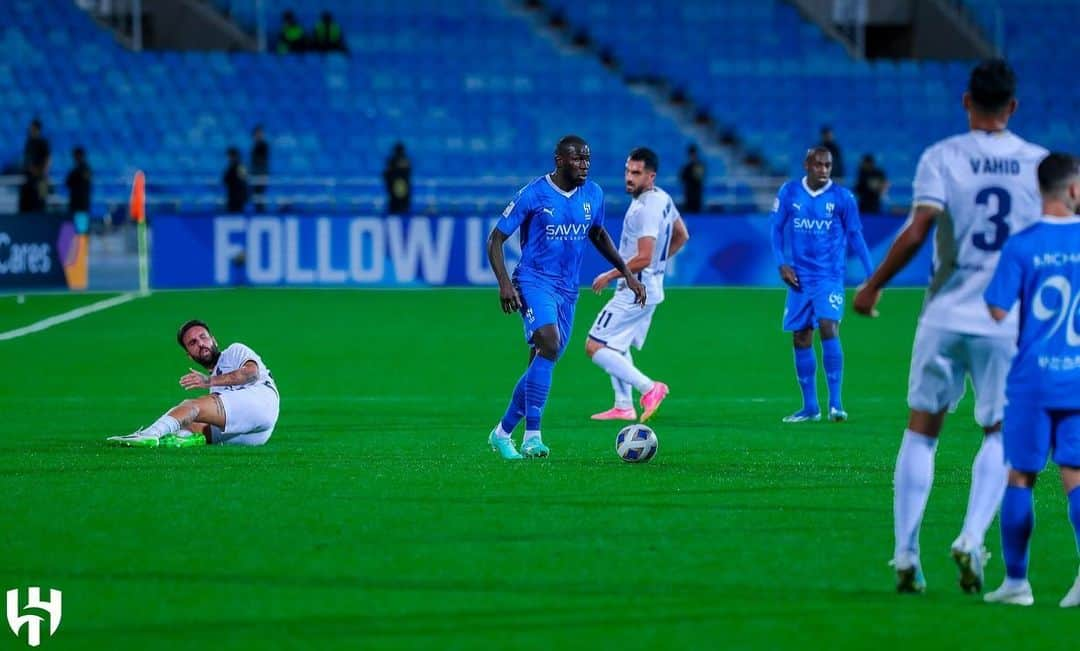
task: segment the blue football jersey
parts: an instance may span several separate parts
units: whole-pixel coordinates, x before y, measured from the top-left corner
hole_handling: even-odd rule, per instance
[[[1044,220],[1006,240],[992,280],[983,294],[987,305],[1009,310],[1020,300],[1020,320],[1017,355],[1014,359],[1007,382],[1007,394],[1018,399],[1032,400],[1041,407],[1059,409],[1080,409],[1080,218],[1044,218]]]
[[[782,186],[776,198],[771,216],[772,246],[777,265],[788,264],[792,266],[803,283],[825,280],[844,282],[848,244],[850,240],[868,275],[873,271],[869,251],[862,236],[862,227],[856,200],[850,191],[830,181],[817,191],[810,191],[805,178],[800,181],[789,181]],[[790,257],[784,244],[790,239]]]
[[[521,259],[514,272],[514,279],[542,283],[577,295],[581,262],[588,241],[588,232],[594,226],[604,226],[604,196],[600,187],[591,180],[569,192],[562,191],[546,174],[526,185],[506,207],[497,225],[498,230],[508,236],[518,229],[521,249]]]

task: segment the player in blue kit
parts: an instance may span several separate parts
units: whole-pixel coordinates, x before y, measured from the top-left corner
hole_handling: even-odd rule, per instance
[[[1080,204],[1080,158],[1053,152],[1038,165],[1038,181],[1043,200],[1043,220],[1011,238],[1004,245],[996,271],[983,296],[994,320],[1003,322],[1019,298],[1020,318],[1018,349],[1006,381],[1006,402],[1003,433],[1005,459],[1009,465],[1008,484],[1001,504],[1000,518],[1006,577],[1001,587],[985,596],[985,601],[1028,606],[1035,602],[1027,576],[1029,542],[1034,524],[1033,487],[1050,454],[1059,467],[1068,503],[1068,513],[1080,549],[1080,218],[1074,214]],[[1079,577],[1060,603],[1061,607],[1080,607]]]
[[[642,283],[629,271],[604,227],[604,196],[600,187],[587,179],[590,166],[590,148],[579,136],[569,135],[560,139],[554,151],[555,170],[534,180],[523,188],[507,206],[488,240],[488,260],[497,279],[502,310],[506,313],[520,312],[524,320],[525,338],[531,348],[529,365],[515,386],[509,406],[489,437],[489,443],[503,458],[546,457],[550,451],[541,438],[541,419],[551,383],[554,365],[568,343],[580,284],[580,268],[586,242],[590,242],[622,275],[637,304],[646,306],[646,292]],[[512,278],[507,274],[503,253],[504,242],[518,230],[522,254]],[[516,449],[511,434],[523,416],[526,422],[521,452]]]
[[[841,397],[843,357],[838,331],[844,304],[844,281],[848,246],[853,248],[868,275],[873,271],[870,254],[864,238],[856,201],[851,192],[831,181],[832,157],[827,148],[816,147],[808,150],[804,163],[807,174],[799,182],[789,181],[780,188],[771,217],[772,250],[781,278],[789,286],[783,321],[783,330],[793,332],[795,368],[803,399],[803,408],[782,420],[787,423],[821,420],[821,410],[817,399],[816,378],[817,361],[813,347],[813,329],[818,328],[829,393],[829,418],[834,421],[847,420]],[[790,228],[790,256],[785,249],[785,239]]]

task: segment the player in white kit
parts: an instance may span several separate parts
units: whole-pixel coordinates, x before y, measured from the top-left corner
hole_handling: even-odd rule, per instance
[[[657,155],[647,148],[637,148],[630,152],[625,169],[626,192],[634,197],[625,215],[618,253],[646,287],[648,299],[644,308],[634,303],[634,294],[621,281],[612,299],[608,301],[591,328],[586,343],[586,354],[611,376],[615,397],[614,408],[592,415],[593,420],[634,420],[638,417],[631,398],[635,388],[641,393],[642,423],[650,418],[669,393],[669,388],[665,383],[652,380],[635,367],[630,350],[631,345],[640,350],[644,343],[657,305],[664,300],[663,281],[668,260],[680,250],[690,237],[687,228],[670,196],[654,184],[659,161]],[[597,276],[591,285],[598,294],[621,274],[615,269]]]
[[[147,427],[129,435],[108,437],[108,442],[126,447],[184,447],[209,444],[222,444],[256,446],[266,443],[273,432],[279,413],[279,395],[271,373],[257,354],[244,344],[234,343],[221,351],[204,321],[192,320],[182,325],[176,339],[192,359],[208,370],[208,374],[192,370],[180,378],[179,384],[186,389],[209,389],[209,394],[198,398],[185,400]]]
[[[1002,500],[1007,477],[1001,432],[1005,398],[1005,380],[1016,348],[1017,318],[1015,311],[1001,324],[990,318],[982,298],[1007,238],[1034,223],[1042,212],[1036,170],[1047,151],[1006,130],[1008,122],[1017,107],[1014,72],[1005,61],[994,60],[981,63],[972,72],[963,101],[971,131],[940,141],[923,152],[915,175],[913,213],[889,251],[886,258],[856,295],[853,308],[863,315],[873,315],[883,287],[915,255],[936,222],[934,269],[915,336],[909,377],[908,402],[910,413],[894,472],[894,559],[898,592],[923,592],[926,587],[919,556],[919,531],[932,483],[936,446],[946,411],[953,410],[965,391],[966,376],[970,376],[975,394],[975,419],[986,435],[973,463],[970,495],[962,530],[950,551],[960,570],[960,586],[966,593],[982,591],[984,565],[988,555],[982,542]]]

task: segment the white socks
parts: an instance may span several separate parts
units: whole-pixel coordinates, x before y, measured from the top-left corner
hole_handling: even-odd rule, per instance
[[[168,434],[177,433],[181,428],[178,420],[166,414],[158,419],[151,425],[142,431],[142,434],[153,437],[158,438]]]
[[[645,393],[652,389],[653,381],[639,371],[627,357],[607,347],[603,347],[592,356],[592,360],[614,378],[631,385],[641,393]]]
[[[919,530],[933,481],[934,463],[937,439],[906,429],[897,459],[894,475],[894,530],[896,542],[894,558],[899,562],[903,559],[919,556]]]
[[[497,437],[509,438],[512,434],[504,430],[500,421],[493,430],[493,434]],[[534,438],[541,439],[541,432],[538,430],[525,430],[523,440],[524,442]]]
[[[611,381],[615,396],[614,407],[622,409],[629,409],[633,408],[633,385],[623,381],[612,375]],[[633,361],[629,348],[621,355],[632,365]]]
[[[1004,458],[1002,435],[1000,431],[984,436],[982,445],[974,460],[972,468],[972,481],[968,505],[961,536],[968,550],[983,546],[985,534],[998,511],[1006,488],[1008,473]]]

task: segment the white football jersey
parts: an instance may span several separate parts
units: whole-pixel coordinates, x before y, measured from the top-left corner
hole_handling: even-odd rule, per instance
[[[1008,237],[1038,221],[1042,213],[1037,177],[1037,166],[1048,152],[1008,131],[996,132],[972,131],[942,140],[925,150],[919,161],[914,182],[914,204],[941,208],[933,250],[934,270],[921,317],[921,322],[955,332],[978,335],[1015,335],[1018,323],[1017,311],[1013,311],[1005,323],[999,325],[990,318],[983,296],[998,261],[1001,249]]]
[[[241,343],[233,343],[223,350],[212,372],[214,376],[222,375],[236,370],[243,366],[247,361],[255,361],[258,367],[258,376],[256,381],[245,385],[225,386],[214,386],[209,390],[213,393],[219,393],[244,389],[249,387],[262,385],[267,386],[277,392],[277,388],[274,382],[270,371],[265,365],[261,359],[252,349]]]
[[[663,282],[674,223],[680,214],[672,199],[664,190],[654,186],[651,190],[645,191],[631,201],[624,218],[619,247],[620,257],[627,261],[638,253],[638,239],[642,237],[653,237],[657,240],[649,266],[638,273],[638,278],[645,285],[648,304],[658,304],[664,300]],[[624,281],[619,281],[618,292],[629,292]]]

